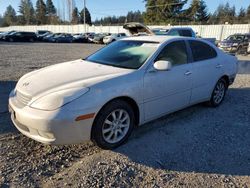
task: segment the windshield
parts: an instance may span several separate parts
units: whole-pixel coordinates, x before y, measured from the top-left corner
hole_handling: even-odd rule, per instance
[[[244,35],[233,35],[229,36],[226,40],[233,40],[242,41],[244,39]]]
[[[130,69],[137,69],[142,66],[149,56],[157,49],[158,45],[159,44],[155,42],[135,41],[117,41],[103,48],[87,58],[86,60],[89,61],[101,64]]]

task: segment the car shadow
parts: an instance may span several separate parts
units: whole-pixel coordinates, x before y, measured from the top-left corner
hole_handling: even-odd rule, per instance
[[[250,138],[250,115],[249,111],[250,99],[250,88],[242,89],[229,89],[228,94],[224,102],[220,107],[214,108],[204,107],[204,105],[197,105],[166,116],[137,128],[127,143],[113,151],[124,155],[134,162],[156,169],[161,169],[167,171],[191,172],[201,173],[235,175],[250,175],[250,152],[249,148]],[[231,104],[234,104],[233,109]]]
[[[250,61],[244,60],[239,60],[238,67],[238,74],[250,74]]]
[[[17,132],[16,128],[13,125],[11,121],[9,112],[8,111],[8,100],[10,92],[14,89],[16,85],[16,81],[0,81],[0,134],[8,133],[13,132]]]

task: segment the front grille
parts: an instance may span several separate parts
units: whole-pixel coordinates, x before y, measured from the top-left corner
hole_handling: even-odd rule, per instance
[[[22,93],[18,91],[16,91],[16,98],[18,102],[25,106],[28,105],[28,104],[31,100],[32,98],[29,96]]]

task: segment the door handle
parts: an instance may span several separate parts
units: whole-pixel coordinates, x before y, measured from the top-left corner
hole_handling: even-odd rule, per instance
[[[192,74],[192,72],[190,71],[186,71],[188,72],[185,72],[186,77],[187,76]]]
[[[217,67],[215,68],[220,68],[224,65],[219,64],[215,66]]]

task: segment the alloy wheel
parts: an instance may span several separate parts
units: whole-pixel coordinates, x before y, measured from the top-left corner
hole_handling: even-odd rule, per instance
[[[130,117],[127,111],[126,111],[122,109],[119,109],[112,111],[107,117],[104,122],[102,128],[102,134],[105,141],[111,144],[116,143],[120,141],[126,136],[130,126]]]

